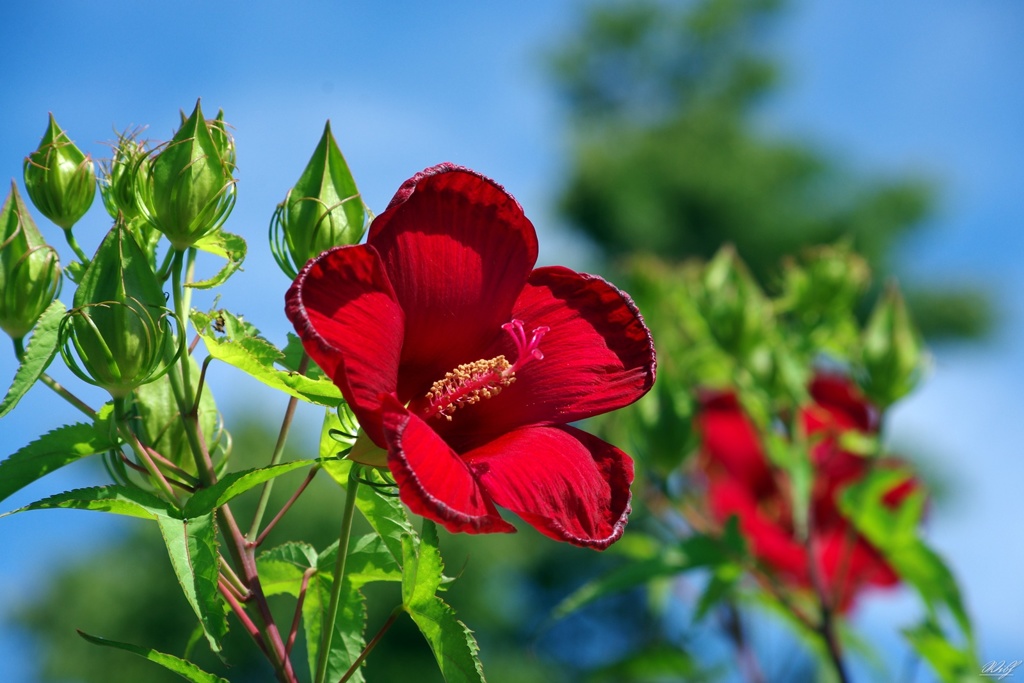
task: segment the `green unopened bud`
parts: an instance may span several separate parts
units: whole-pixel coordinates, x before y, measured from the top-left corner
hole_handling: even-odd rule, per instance
[[[731,246],[721,248],[707,266],[704,275],[698,305],[711,333],[720,347],[739,357],[744,356],[762,341],[770,311],[769,306],[759,286]]]
[[[784,296],[781,304],[784,309],[793,311],[810,322],[836,314],[850,313],[870,282],[870,270],[865,260],[851,250],[849,245],[823,245],[807,251],[799,264],[792,261],[787,263],[784,278]]]
[[[16,184],[12,181],[11,190],[0,212],[0,327],[14,339],[21,339],[34,327],[42,313],[59,292],[61,282],[60,267],[57,252],[44,241],[17,189]]]
[[[140,175],[140,182],[144,182],[149,173],[149,156],[145,145],[137,139],[136,133],[125,133],[120,135],[114,147],[112,158],[101,166],[100,189],[105,208],[112,218],[116,219],[119,213],[127,219],[132,219],[140,214],[135,187],[136,177]]]
[[[185,120],[170,142],[158,148],[152,156],[148,174],[138,177],[135,183],[139,208],[148,221],[168,239],[176,250],[186,249],[205,236],[220,229],[233,207],[236,195],[235,182],[232,176],[234,168],[234,149],[221,119],[211,122],[205,121],[198,101],[192,115]]]
[[[154,251],[160,235],[142,214],[138,201],[137,184],[146,184],[150,173],[151,161],[148,149],[144,143],[138,140],[138,131],[120,135],[114,147],[112,159],[102,165],[100,184],[102,198],[106,209],[112,218],[117,219],[119,215],[123,217],[128,227],[144,250],[150,253]]]
[[[164,305],[164,296],[149,260],[123,221],[119,220],[101,244],[85,272],[74,298],[74,306],[62,322],[60,332],[62,355],[70,368],[83,380],[106,389],[115,397],[123,397],[137,387],[161,377],[181,353],[184,340],[180,324],[171,329],[172,314]]]
[[[294,278],[301,267],[311,258],[332,247],[358,243],[365,231],[367,214],[363,202],[348,166],[332,134],[328,120],[320,141],[299,180],[276,210],[271,220],[270,235],[272,251],[279,265],[289,278]]]
[[[65,230],[69,230],[89,210],[95,196],[96,182],[93,162],[72,142],[50,114],[48,127],[36,151],[30,154],[24,161],[24,181],[27,192],[32,202],[41,213]]]
[[[907,394],[916,386],[921,374],[924,354],[922,337],[911,320],[904,300],[896,285],[890,285],[876,306],[864,331],[862,347],[863,376],[862,384],[867,396],[883,408],[890,405]]]

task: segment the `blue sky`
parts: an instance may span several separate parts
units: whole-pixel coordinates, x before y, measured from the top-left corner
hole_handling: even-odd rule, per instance
[[[580,2],[495,5],[464,0],[445,3],[301,2],[146,3],[36,0],[9,6],[0,25],[0,58],[5,106],[0,134],[0,179],[21,179],[21,159],[38,144],[51,111],[80,147],[99,159],[115,131],[148,123],[151,137],[165,140],[200,96],[208,115],[223,107],[238,143],[238,202],[227,228],[250,241],[246,269],[224,289],[222,304],[254,321],[271,339],[282,340],[287,329],[281,305],[286,282],[270,258],[265,239],[270,213],[299,175],[328,118],[370,207],[379,213],[402,181],[428,165],[448,160],[475,168],[507,186],[540,230],[543,262],[586,267],[588,251],[559,224],[551,207],[561,179],[566,141],[562,118],[543,69],[543,52],[572,30]],[[924,171],[942,188],[940,208],[927,230],[901,247],[902,267],[914,279],[986,283],[996,292],[1005,323],[992,339],[978,346],[938,348],[928,383],[892,416],[893,439],[928,454],[955,486],[955,495],[929,520],[930,536],[958,573],[977,624],[985,658],[1024,658],[1018,623],[1024,611],[1024,555],[1014,528],[1024,514],[1024,501],[1013,493],[1024,474],[1024,430],[1018,389],[1024,376],[1024,268],[1024,201],[1019,182],[1024,175],[1024,6],[1016,0],[943,0],[939,2],[865,0],[855,3],[797,3],[773,36],[787,69],[784,88],[766,107],[763,125],[783,134],[806,137],[866,172]],[[0,557],[0,610],[40,581],[40,570],[95,542],[118,525],[99,515],[47,512],[0,519],[0,537],[26,546]],[[43,431],[77,419],[75,413],[39,387],[0,426],[1,457]],[[226,412],[256,409],[279,415],[284,403],[274,394],[261,394],[224,368],[215,379]],[[72,467],[5,502],[4,509],[89,481],[90,470]],[[0,624],[0,660],[13,669],[6,680],[31,680],[27,660],[16,656],[18,636]],[[93,249],[110,223],[98,202],[75,231],[85,249]],[[885,630],[908,601],[879,599],[868,604],[860,619]],[[0,346],[0,385],[14,373],[14,357]],[[60,231],[40,217],[37,222],[51,241],[61,245]],[[82,391],[96,405],[99,394]]]

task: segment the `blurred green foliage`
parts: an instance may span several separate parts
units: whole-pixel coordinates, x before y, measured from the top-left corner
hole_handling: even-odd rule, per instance
[[[560,198],[560,208],[571,224],[592,239],[614,260],[633,253],[651,253],[673,263],[689,257],[710,258],[722,244],[732,243],[761,284],[772,285],[782,258],[808,246],[848,239],[882,281],[894,269],[892,253],[900,238],[921,226],[935,205],[935,188],[923,176],[864,177],[805,140],[783,138],[766,131],[759,116],[766,100],[777,93],[781,68],[765,47],[771,25],[785,18],[784,3],[778,0],[700,0],[689,2],[639,0],[635,2],[603,2],[589,7],[578,30],[552,56],[553,71],[572,133],[567,179]],[[917,321],[928,337],[971,337],[983,334],[991,323],[992,309],[984,293],[930,282],[920,294],[908,294]]]

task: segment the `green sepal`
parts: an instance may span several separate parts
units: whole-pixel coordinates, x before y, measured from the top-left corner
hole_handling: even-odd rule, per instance
[[[206,122],[198,100],[194,111],[182,124],[170,142],[156,149],[147,174],[136,182],[137,202],[141,212],[153,226],[167,237],[173,248],[180,251],[192,246],[204,237],[219,230],[234,206],[236,189],[233,173],[233,151],[229,154],[225,142],[226,130],[222,120]]]
[[[183,350],[184,336],[180,321],[172,331],[170,324],[173,314],[164,306],[165,298],[148,256],[141,248],[123,220],[118,220],[100,245],[84,274],[74,297],[74,307],[66,316],[61,329],[62,355],[72,371],[85,381],[102,387],[116,397],[125,396],[138,386],[156,380],[167,371]]]
[[[904,299],[895,285],[890,285],[878,302],[863,333],[862,350],[863,375],[861,384],[870,399],[884,409],[912,391],[921,377],[923,363],[925,356],[923,339],[912,321]]]

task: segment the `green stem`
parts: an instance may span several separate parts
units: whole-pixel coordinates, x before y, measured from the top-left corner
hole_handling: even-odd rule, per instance
[[[325,621],[323,625],[316,675],[313,683],[325,683],[334,626],[339,608],[347,554],[354,512],[356,496],[359,482],[357,469],[358,465],[353,464],[348,480],[345,505],[339,539],[337,558],[334,570],[330,601]]]
[[[288,435],[294,416],[298,401],[297,397],[291,397],[288,403],[269,466],[278,465],[282,458]],[[257,538],[262,522],[273,488],[274,479],[270,479],[264,484],[247,538],[251,541]],[[304,375],[308,367],[310,360],[308,355],[303,353],[298,369],[299,373]]]
[[[403,611],[403,606],[399,604],[391,613],[389,617],[377,633],[366,646],[339,681],[339,683],[345,683],[350,679],[352,675],[376,646],[388,630],[394,624],[398,617]]]
[[[88,267],[90,260],[83,250],[79,246],[71,230],[64,230],[65,237],[67,242],[81,262],[83,266]]]
[[[183,354],[179,359],[180,373],[173,367],[168,374],[173,392],[184,427],[187,440],[202,483],[207,487],[216,482],[213,466],[208,453],[202,442],[195,413],[193,409],[198,403],[191,386],[191,355]],[[190,294],[183,285],[184,251],[175,250],[171,266],[172,284],[172,297],[179,324],[187,328],[188,320],[186,316]],[[193,260],[190,255],[187,278],[191,273]]]
[[[97,417],[97,413],[83,401],[69,391],[46,373],[43,373],[39,376],[41,381],[59,395],[91,419],[95,420]],[[12,338],[16,356],[19,363],[24,362],[25,350],[23,337]]]
[[[136,456],[146,469],[155,483],[159,486],[168,501],[179,504],[178,498],[170,484],[140,442],[128,424],[124,397],[115,397],[113,400],[116,425],[120,436],[132,449]]]
[[[95,420],[98,416],[97,412],[65,388],[59,383],[44,372],[40,377],[41,381],[59,395],[80,411],[91,419]]]

